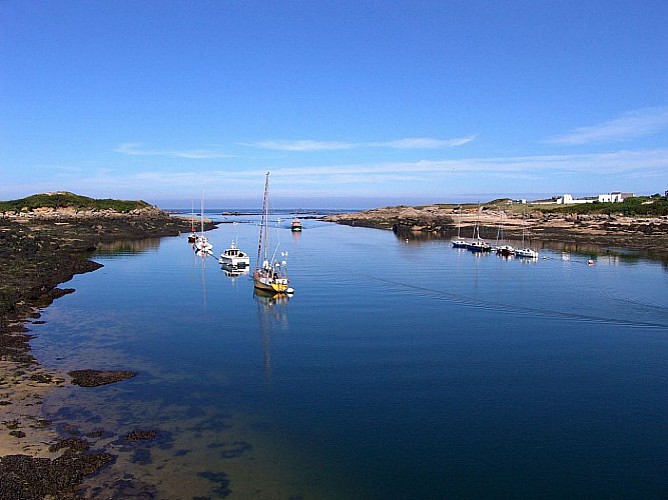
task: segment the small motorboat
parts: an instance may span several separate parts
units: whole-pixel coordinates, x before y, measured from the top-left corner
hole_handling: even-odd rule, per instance
[[[291,231],[296,232],[301,232],[302,230],[302,225],[300,221],[296,218],[292,220],[291,227]]]
[[[219,263],[225,265],[235,268],[243,269],[250,266],[250,257],[244,252],[237,248],[236,244],[233,240],[228,248],[222,252],[219,259]]]

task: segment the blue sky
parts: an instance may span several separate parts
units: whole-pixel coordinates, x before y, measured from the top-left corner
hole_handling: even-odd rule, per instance
[[[160,0],[68,1],[4,0],[0,2],[0,199],[13,199],[39,192],[66,190],[89,196],[145,200],[163,206],[188,206],[203,193],[208,205],[251,207],[260,202],[265,172],[270,171],[273,204],[300,207],[363,207],[434,202],[483,201],[500,196],[537,198],[565,193],[590,195],[618,190],[650,195],[668,189],[668,3],[664,0],[490,1],[353,0],[294,1]]]

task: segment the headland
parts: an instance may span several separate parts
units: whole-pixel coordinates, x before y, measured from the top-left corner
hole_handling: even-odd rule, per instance
[[[668,259],[668,209],[664,209],[665,200],[659,200],[662,206],[656,214],[648,210],[648,200],[627,204],[604,203],[593,206],[567,206],[528,204],[514,204],[507,200],[499,200],[479,205],[438,204],[422,206],[395,206],[327,216],[324,220],[343,224],[392,230],[399,234],[448,239],[459,234],[465,238],[470,238],[477,223],[482,238],[493,240],[501,230],[506,239],[519,240],[523,237],[547,247],[567,243],[596,246],[608,250],[614,248],[636,251],[648,256],[664,260]]]

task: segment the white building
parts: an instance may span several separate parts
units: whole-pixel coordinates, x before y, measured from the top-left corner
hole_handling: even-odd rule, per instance
[[[591,199],[574,199],[571,194],[565,194],[562,196],[557,198],[556,203],[559,204],[575,204],[588,203],[592,203],[597,200]]]
[[[599,194],[598,197],[598,201],[602,203],[621,202],[623,201],[622,193],[618,192],[612,192],[614,193],[603,194]]]
[[[569,204],[592,203],[596,201],[603,203],[614,203],[623,202],[626,198],[633,197],[633,193],[611,192],[613,193],[599,194],[597,198],[574,199],[569,193],[555,199],[557,204]]]

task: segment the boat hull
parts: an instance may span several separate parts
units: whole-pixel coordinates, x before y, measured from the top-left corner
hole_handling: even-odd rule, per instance
[[[289,282],[288,278],[280,275],[273,274],[272,270],[258,269],[253,273],[254,287],[257,289],[273,293],[289,293]]]
[[[537,259],[538,257],[538,253],[536,250],[530,249],[520,249],[516,251],[515,255],[518,257],[529,259]]]
[[[467,249],[472,252],[477,253],[490,252],[492,251],[492,247],[488,244],[483,242],[472,242],[467,244]]]
[[[254,287],[259,290],[274,293],[288,293],[288,283],[271,282],[267,282],[261,279],[254,278]]]

